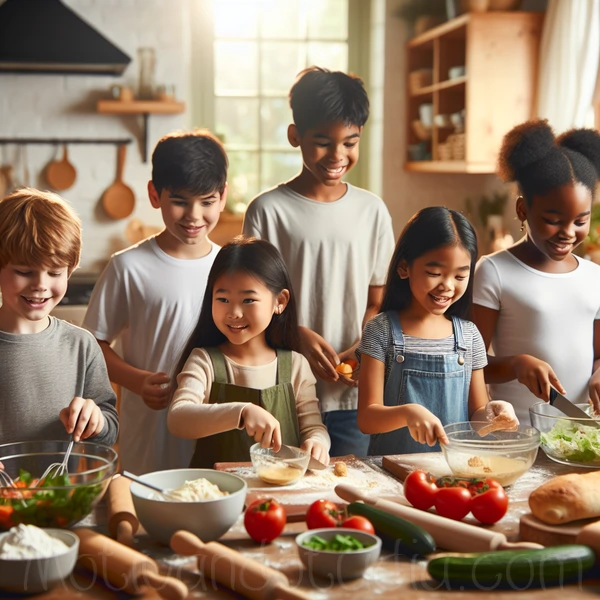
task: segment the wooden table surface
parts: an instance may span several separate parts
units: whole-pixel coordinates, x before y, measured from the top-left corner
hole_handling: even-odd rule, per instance
[[[241,517],[220,541],[244,554],[284,573],[292,585],[301,588],[311,599],[318,600],[389,598],[408,600],[427,599],[478,600],[489,597],[493,590],[449,591],[427,577],[425,560],[414,561],[394,556],[384,551],[378,561],[367,570],[363,578],[348,582],[333,582],[316,578],[311,580],[298,558],[294,540],[296,534],[306,529],[303,522],[288,523],[283,534],[272,543],[265,546],[256,545],[247,537]],[[222,588],[198,574],[194,559],[176,555],[169,548],[156,544],[141,530],[136,537],[136,549],[156,559],[163,573],[183,579],[190,589],[189,598],[242,598],[232,592]],[[571,469],[548,460],[540,449],[539,457],[531,470],[507,490],[511,501],[509,514],[492,529],[504,532],[510,540],[518,539],[518,520],[521,514],[528,512],[527,499],[530,492],[548,479]],[[73,575],[65,582],[47,593],[35,596],[38,600],[55,600],[120,599],[130,597],[108,586],[96,575],[77,569]],[[600,595],[600,579],[593,578],[579,584],[542,589],[512,590],[493,589],[494,600],[512,600],[525,594],[528,600],[555,600],[592,598]],[[105,534],[106,512],[102,503],[82,525],[93,526]],[[407,464],[420,464],[417,454],[394,459]],[[156,591],[146,589],[138,598],[160,598]],[[366,461],[380,473],[381,458],[371,458]],[[423,465],[432,460],[431,455],[423,455]],[[0,598],[10,598],[15,596],[0,593]]]

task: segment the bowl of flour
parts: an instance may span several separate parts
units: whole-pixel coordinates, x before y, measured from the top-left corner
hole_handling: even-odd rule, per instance
[[[48,528],[41,528],[31,525],[21,524],[0,535],[0,590],[18,593],[33,594],[46,592],[70,575],[74,568],[78,555],[79,541],[77,536],[68,530]]]

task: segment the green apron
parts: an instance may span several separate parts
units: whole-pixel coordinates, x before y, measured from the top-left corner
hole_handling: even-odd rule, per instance
[[[275,385],[262,390],[235,385],[228,382],[227,371],[224,356],[218,348],[206,348],[212,362],[215,375],[209,399],[209,403],[225,403],[234,402],[253,403],[265,409],[279,421],[283,444],[300,446],[300,437],[294,392],[291,380],[292,352],[288,350],[277,350],[277,377]],[[194,454],[190,464],[190,468],[212,468],[215,462],[246,462],[250,461],[249,448],[256,442],[247,433],[245,429],[234,429],[197,440]]]

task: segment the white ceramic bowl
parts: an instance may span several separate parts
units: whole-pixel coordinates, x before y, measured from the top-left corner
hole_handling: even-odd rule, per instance
[[[483,422],[460,422],[443,427],[450,443],[441,445],[446,460],[454,475],[460,477],[489,477],[495,479],[503,486],[511,485],[530,468],[536,458],[540,441],[540,435],[538,430],[530,426],[520,425],[516,431],[498,431],[482,436],[477,431],[489,423]]]
[[[171,536],[178,530],[183,529],[195,534],[205,543],[217,539],[227,532],[243,511],[247,489],[247,484],[243,479],[235,475],[210,469],[191,469],[187,468],[154,472],[140,476],[141,479],[166,490],[178,488],[188,481],[204,478],[218,486],[221,491],[227,491],[228,495],[212,500],[193,502],[181,502],[160,500],[156,492],[135,482],[130,487],[134,505],[140,523],[151,537],[168,546]]]
[[[16,593],[41,593],[47,591],[59,583],[71,574],[75,566],[77,560],[79,544],[79,539],[73,532],[61,529],[46,528],[44,530],[47,534],[60,540],[68,546],[68,550],[62,554],[47,558],[25,559],[0,559],[0,590]],[[0,538],[10,534],[6,532]]]
[[[289,447],[288,452],[281,451],[277,453],[270,448],[262,448],[260,444],[256,443],[250,447],[250,456],[256,475],[262,480],[272,485],[291,485],[299,481],[304,475],[307,469],[310,458],[309,454],[301,450]]]
[[[361,577],[369,566],[380,557],[382,541],[378,536],[357,530],[337,527],[333,528],[313,529],[299,534],[295,539],[300,559],[311,576],[315,575],[329,579],[332,584]],[[318,536],[329,542],[337,534],[353,536],[367,547],[363,549],[345,552],[315,550],[303,545],[305,541],[309,540],[314,536]]]

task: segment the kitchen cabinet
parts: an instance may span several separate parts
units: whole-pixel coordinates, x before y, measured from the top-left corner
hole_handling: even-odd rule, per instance
[[[407,47],[408,94],[407,105],[408,150],[405,169],[409,171],[456,173],[494,173],[502,137],[515,125],[534,117],[538,72],[538,57],[544,13],[512,11],[500,12],[467,13],[425,32],[409,41]]]

